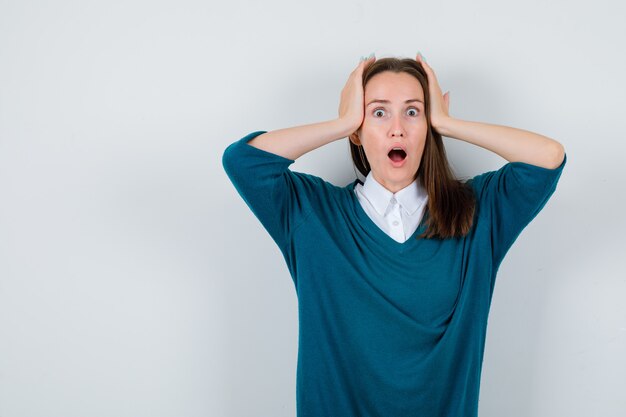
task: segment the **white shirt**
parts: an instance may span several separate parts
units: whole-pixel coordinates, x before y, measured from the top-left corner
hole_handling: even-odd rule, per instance
[[[412,236],[420,223],[427,205],[428,196],[427,192],[417,179],[407,186],[394,194],[377,182],[370,170],[363,184],[357,183],[354,190],[362,207],[375,224],[394,240],[402,243]]]

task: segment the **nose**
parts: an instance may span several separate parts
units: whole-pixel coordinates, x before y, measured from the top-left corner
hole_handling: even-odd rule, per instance
[[[394,117],[393,120],[391,127],[392,136],[396,137],[405,135],[404,134],[404,130],[400,117]]]

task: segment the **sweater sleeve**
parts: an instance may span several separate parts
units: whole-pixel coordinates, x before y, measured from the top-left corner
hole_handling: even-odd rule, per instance
[[[492,171],[481,174],[471,179],[477,198],[479,214],[479,220],[489,228],[489,233],[493,250],[492,259],[494,270],[498,268],[504,257],[521,232],[536,216],[540,212],[556,189],[557,184],[567,160],[566,154],[561,165],[555,169],[550,169],[522,162],[509,162],[497,171]]]
[[[303,221],[310,210],[309,198],[313,191],[313,186],[317,177],[309,174],[291,171],[288,167],[296,161],[252,146],[247,142],[266,131],[255,131],[236,141],[226,148],[222,157],[223,168],[239,194],[281,250],[289,263],[287,245],[293,232]]]

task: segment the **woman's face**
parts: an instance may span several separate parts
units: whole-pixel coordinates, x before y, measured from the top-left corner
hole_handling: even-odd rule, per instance
[[[424,92],[420,83],[415,77],[405,72],[396,73],[387,71],[374,75],[365,86],[364,96],[365,114],[358,138],[354,138],[353,142],[362,145],[375,179],[388,190],[394,193],[404,188],[413,182],[421,160],[427,134],[427,123],[424,102]],[[397,152],[389,152],[395,147],[401,147],[407,154],[403,159],[395,157]]]

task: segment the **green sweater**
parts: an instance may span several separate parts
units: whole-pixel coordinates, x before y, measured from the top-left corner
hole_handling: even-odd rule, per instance
[[[280,249],[293,280],[298,300],[299,327],[296,399],[298,417],[323,417],[476,416],[488,314],[498,268],[503,258],[522,230],[539,213],[555,190],[566,160],[557,169],[548,169],[520,162],[506,163],[500,170],[483,173],[468,180],[476,194],[477,204],[473,227],[465,237],[446,239],[415,239],[425,230],[424,219],[411,238],[403,243],[397,242],[380,229],[366,214],[353,191],[358,179],[343,187],[336,186],[317,176],[289,170],[289,166],[296,161],[250,146],[247,142],[265,131],[255,131],[225,148],[222,160],[224,169],[237,191]]]

